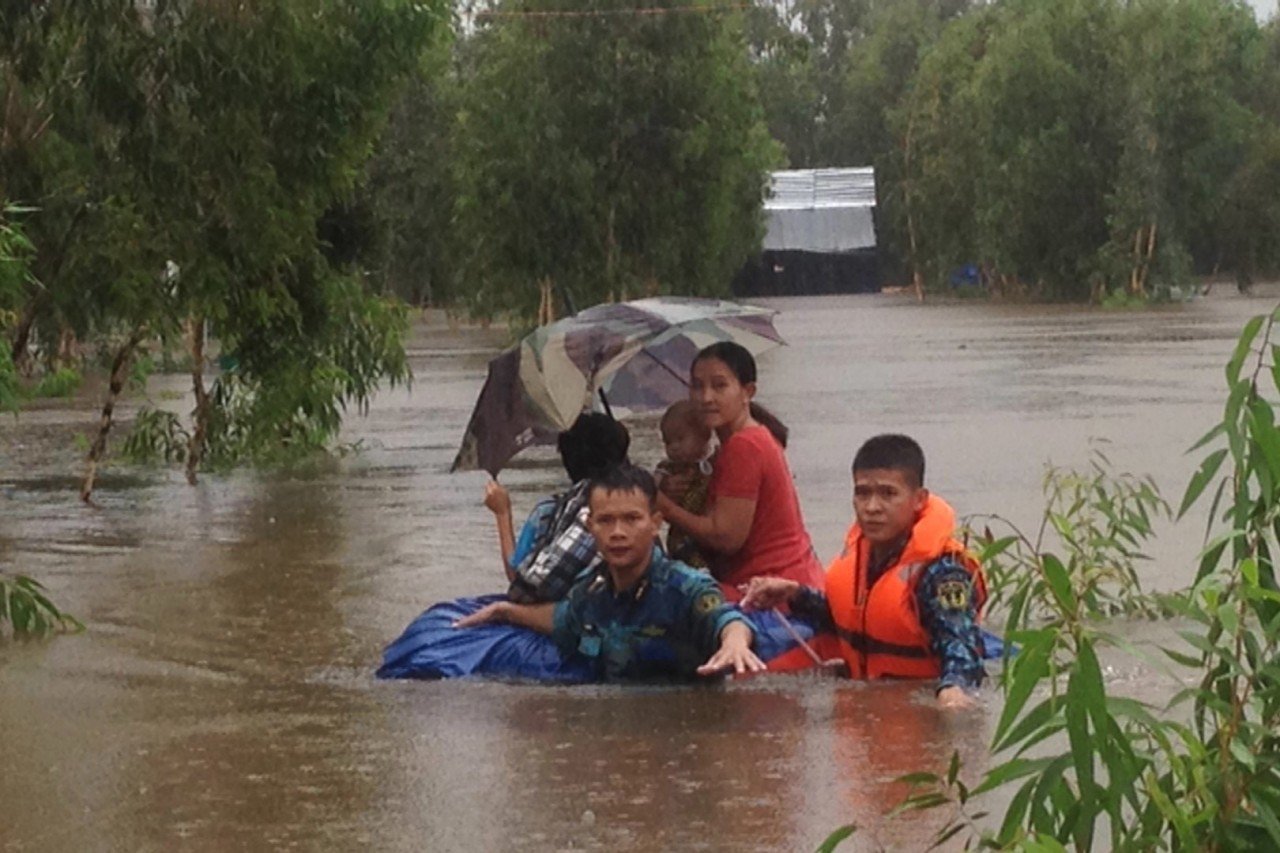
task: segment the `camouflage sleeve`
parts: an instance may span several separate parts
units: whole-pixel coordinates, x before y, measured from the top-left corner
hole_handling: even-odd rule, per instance
[[[822,591],[811,587],[801,586],[800,590],[790,604],[790,609],[793,614],[811,623],[817,632],[831,632],[835,630],[835,625],[831,615],[828,599]]]
[[[740,621],[750,626],[738,609],[727,604],[718,585],[710,576],[700,573],[683,585],[689,608],[690,634],[703,657],[708,657],[720,647],[720,633],[730,623]]]
[[[950,557],[944,557],[927,568],[917,590],[917,601],[922,625],[930,638],[931,650],[941,661],[941,675],[937,689],[953,686],[972,689],[979,687],[986,675],[982,660],[980,631],[978,627],[973,579],[967,571]]]
[[[553,628],[551,637],[563,655],[568,656],[576,651],[582,634],[586,584],[578,583],[572,588],[567,596],[556,604],[553,614]]]

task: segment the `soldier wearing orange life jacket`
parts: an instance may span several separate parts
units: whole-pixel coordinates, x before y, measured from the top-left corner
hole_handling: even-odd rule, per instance
[[[879,435],[867,441],[854,456],[853,468],[855,521],[847,535],[842,554],[828,567],[824,591],[779,578],[754,578],[742,602],[743,608],[770,608],[787,602],[795,614],[811,620],[820,633],[814,644],[845,659],[854,678],[937,678],[939,702],[947,706],[969,706],[985,675],[978,618],[986,596],[980,567],[953,536],[956,518],[950,506],[924,488],[924,455],[917,442],[904,435]]]

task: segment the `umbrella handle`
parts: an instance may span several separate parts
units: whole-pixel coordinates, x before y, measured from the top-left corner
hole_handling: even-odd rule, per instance
[[[605,414],[612,420],[616,420],[613,414],[605,392],[603,386],[597,389],[599,397],[603,405]]]

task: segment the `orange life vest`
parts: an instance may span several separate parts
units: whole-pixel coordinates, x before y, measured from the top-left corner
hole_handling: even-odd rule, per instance
[[[826,593],[838,634],[838,651],[848,664],[851,678],[935,678],[941,674],[940,660],[932,653],[929,636],[920,622],[916,597],[918,582],[926,569],[944,555],[952,555],[974,580],[979,612],[987,595],[978,563],[952,535],[955,528],[955,512],[941,498],[930,495],[903,551],[895,563],[884,571],[868,591],[866,584],[870,547],[856,521],[849,530],[842,554],[827,568]]]

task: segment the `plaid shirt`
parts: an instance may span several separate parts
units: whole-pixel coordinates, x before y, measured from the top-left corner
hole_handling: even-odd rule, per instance
[[[586,527],[589,510],[586,499],[588,482],[584,480],[561,495],[541,501],[534,509],[522,529],[512,567],[517,575],[507,593],[511,600],[523,603],[552,602],[563,598],[577,577],[597,563],[598,557],[594,539]]]

